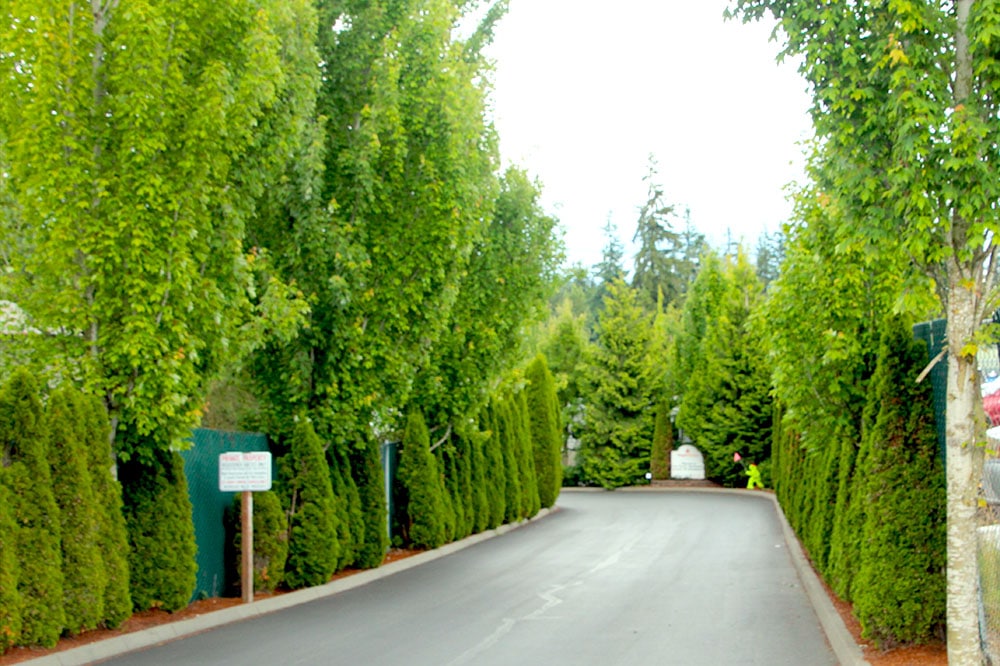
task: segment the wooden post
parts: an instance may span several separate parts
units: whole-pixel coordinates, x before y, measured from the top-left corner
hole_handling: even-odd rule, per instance
[[[241,497],[242,519],[241,523],[242,531],[242,598],[244,603],[252,603],[254,598],[253,515],[252,491],[244,490]]]

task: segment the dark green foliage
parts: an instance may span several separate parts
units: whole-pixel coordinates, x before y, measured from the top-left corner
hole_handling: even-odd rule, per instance
[[[670,421],[670,404],[664,400],[657,405],[654,423],[653,439],[651,447],[650,462],[650,471],[654,480],[670,479],[670,454],[673,449],[674,438],[672,425]]]
[[[19,642],[21,631],[21,601],[18,585],[20,567],[17,555],[17,526],[14,520],[12,498],[7,488],[5,477],[7,472],[4,467],[0,465],[0,655]]]
[[[70,635],[96,628],[104,618],[104,592],[107,585],[107,577],[100,551],[98,508],[95,498],[90,469],[90,458],[83,426],[85,422],[82,401],[75,390],[64,387],[52,392],[47,407],[47,417],[49,438],[49,454],[52,466],[53,493],[60,510],[63,577],[63,602],[66,632]]]
[[[938,460],[932,401],[928,384],[914,381],[926,361],[924,344],[914,341],[909,330],[895,319],[887,326],[868,400],[879,406],[873,427],[865,434],[856,482],[864,484],[865,519],[861,533],[861,564],[854,587],[855,611],[861,623],[864,636],[880,644],[917,643],[932,640],[945,621],[945,490],[943,470]]]
[[[562,485],[562,466],[561,462],[562,440],[562,433],[559,404],[553,376],[549,370],[544,356],[538,355],[527,368],[526,377],[528,381],[526,395],[530,412],[531,436],[534,449],[534,460],[540,506],[548,508],[554,505]]]
[[[662,388],[663,373],[656,354],[653,321],[640,305],[636,291],[619,281],[609,285],[604,310],[600,313],[596,348],[586,369],[586,391],[587,395],[578,461],[587,482],[609,489],[642,483],[649,464],[649,453],[653,430],[653,408]]]
[[[487,486],[491,475],[487,467],[485,448],[487,441],[486,433],[477,432],[470,436],[471,458],[471,483],[473,514],[473,533],[478,533],[490,528],[490,492]]]
[[[832,533],[839,478],[840,448],[832,437],[826,447],[813,455],[813,469],[808,480],[808,500],[810,508],[809,517],[804,534],[803,540],[815,568],[825,577],[828,570],[828,559]]]
[[[48,435],[37,385],[32,374],[18,368],[0,391],[0,458],[7,467],[4,476],[12,502],[13,514],[16,525],[16,549],[20,570],[17,580],[21,604],[21,627],[20,644],[50,647],[55,644],[65,625],[63,606],[63,577],[60,544],[60,513],[52,491],[48,447]]]
[[[284,581],[284,570],[288,553],[288,524],[278,495],[271,491],[253,492],[253,565],[254,589],[258,592],[272,592]],[[236,567],[242,582],[242,502],[241,493],[237,493],[234,498],[232,515],[234,520]]]
[[[129,564],[131,597],[136,610],[159,608],[172,612],[185,607],[192,597],[196,584],[196,548],[191,506],[182,459],[177,452],[155,450],[152,454],[153,465],[147,465],[135,458],[119,466],[119,474],[122,484],[125,520],[130,546]]]
[[[487,525],[491,529],[502,525],[507,511],[507,458],[504,452],[503,440],[500,435],[500,423],[499,406],[495,396],[483,413],[483,428],[489,435],[483,439],[483,449],[486,462],[486,488],[489,511]]]
[[[522,518],[534,516],[538,512],[540,505],[534,451],[531,435],[530,415],[525,390],[520,390],[512,396],[512,413],[515,442],[515,451],[518,457],[521,483],[521,502]]]
[[[282,483],[289,501],[288,553],[285,571],[285,581],[292,590],[327,583],[336,569],[339,553],[336,507],[327,463],[322,444],[309,419],[301,418],[295,426],[286,463],[283,468],[290,476]]]
[[[381,565],[389,548],[389,539],[387,529],[387,509],[384,480],[378,447],[373,441],[366,441],[365,445],[357,450],[351,461],[357,486],[364,529],[363,539],[354,565],[363,568],[374,568]]]
[[[429,434],[421,413],[414,411],[409,414],[404,434],[397,476],[404,492],[402,512],[405,517],[402,525],[403,539],[412,546],[419,548],[436,548],[446,542],[445,507],[443,495],[445,491],[442,485],[436,457],[429,451]]]
[[[503,457],[503,464],[505,472],[504,501],[504,523],[515,523],[523,517],[522,494],[522,472],[520,462],[520,447],[515,430],[514,413],[514,406],[510,394],[506,391],[497,402],[496,425],[496,433]]]
[[[838,432],[839,446],[838,481],[832,531],[829,549],[829,565],[827,569],[827,579],[833,592],[842,599],[851,601],[851,585],[856,574],[860,553],[858,549],[860,545],[857,535],[858,527],[864,524],[863,513],[858,516],[852,501],[852,491],[859,437],[855,431]]]
[[[327,452],[329,461],[331,485],[334,495],[338,525],[337,529],[340,554],[337,565],[338,570],[352,565],[356,560],[364,542],[365,525],[360,505],[358,490],[351,473],[351,469],[346,457],[338,455],[332,448]]]
[[[104,407],[100,400],[93,396],[84,396],[82,408],[84,413],[83,435],[88,453],[88,462],[97,512],[97,536],[106,582],[103,592],[104,627],[116,628],[132,614],[132,602],[130,591],[128,557],[129,552],[128,537],[123,511],[121,486],[112,473],[114,459],[110,444],[110,427]]]

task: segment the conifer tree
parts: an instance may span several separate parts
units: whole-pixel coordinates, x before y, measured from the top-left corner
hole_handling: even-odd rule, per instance
[[[888,323],[879,352],[879,360],[871,386],[870,401],[878,405],[877,417],[861,445],[865,449],[858,481],[864,484],[865,520],[861,531],[860,566],[854,588],[855,609],[865,637],[886,644],[926,642],[944,626],[945,617],[946,503],[944,472],[938,458],[933,406],[928,383],[915,383],[915,377],[925,364],[926,351],[922,342],[914,341],[911,331],[895,318]]]
[[[407,418],[397,476],[404,491],[404,505],[402,509],[405,519],[403,527],[404,539],[414,547],[431,549],[442,545],[446,540],[444,493],[436,459],[429,449],[429,434],[422,415],[419,411],[412,411]]]
[[[288,524],[278,496],[274,491],[254,492],[253,499],[253,570],[254,590],[260,592],[272,592],[284,581],[284,570],[288,553]],[[234,495],[232,516],[236,525],[242,525],[242,502],[239,493]],[[234,553],[242,553],[242,530],[235,528],[234,533]],[[239,557],[236,567],[242,582],[242,557]]]
[[[512,413],[515,442],[515,451],[518,457],[521,483],[521,496],[522,518],[534,516],[538,512],[540,505],[537,477],[535,465],[534,448],[531,437],[530,417],[525,390],[521,388],[512,397]]]
[[[131,597],[136,611],[158,608],[172,612],[185,607],[191,599],[196,586],[196,545],[192,517],[192,507],[188,492],[183,460],[178,452],[156,450],[152,466],[135,458],[119,465],[119,474],[123,487],[124,516],[130,544],[129,568]]]
[[[339,555],[336,508],[328,467],[321,442],[309,420],[302,418],[296,423],[285,468],[290,476],[284,483],[289,502],[288,553],[285,570],[285,582],[293,589],[325,584],[336,569]]]
[[[359,507],[363,521],[363,538],[354,564],[361,568],[374,568],[380,566],[384,559],[389,547],[389,539],[386,526],[387,508],[384,480],[379,449],[370,433],[365,433],[363,437],[364,444],[355,450],[351,460],[351,465],[358,494]]]
[[[670,454],[673,449],[673,437],[672,426],[670,422],[670,404],[665,400],[661,400],[656,409],[650,461],[650,471],[654,480],[661,480],[670,478]]]
[[[610,286],[604,309],[600,315],[596,345],[586,370],[587,392],[590,397],[585,406],[584,420],[579,457],[584,476],[589,481],[609,489],[640,482],[649,465],[649,454],[653,428],[653,410],[656,398],[662,389],[662,377],[652,353],[654,339],[652,319],[639,304],[636,292],[619,280]]]
[[[5,478],[7,470],[0,465],[0,655],[19,643],[21,631],[21,599],[18,589],[19,567],[17,541],[17,526],[14,520],[12,504],[13,500],[8,490]]]
[[[100,551],[98,509],[94,494],[89,463],[89,453],[83,427],[85,420],[82,401],[73,388],[61,387],[50,395],[46,413],[49,437],[49,452],[52,468],[53,493],[60,510],[63,577],[63,602],[66,632],[70,635],[96,628],[104,618],[104,592],[107,585],[107,577]]]
[[[562,430],[560,426],[560,415],[558,399],[552,374],[549,370],[544,355],[538,354],[528,367],[526,374],[528,382],[526,393],[530,411],[531,429],[540,506],[547,508],[554,505],[561,487],[562,475],[561,453],[562,449]]]
[[[48,435],[42,406],[34,377],[26,370],[17,368],[0,392],[0,457],[8,466],[4,474],[12,504],[16,525],[16,551],[20,569],[17,581],[21,604],[21,624],[20,645],[52,647],[65,627],[61,547],[60,512],[52,491],[48,449]]]
[[[515,523],[523,517],[522,475],[519,452],[519,443],[516,438],[514,418],[514,409],[513,400],[508,388],[502,392],[497,405],[497,435],[502,453],[505,472],[504,500],[505,504],[504,523]]]
[[[103,591],[103,602],[104,616],[101,623],[108,628],[116,628],[130,616],[132,611],[129,576],[129,541],[123,511],[122,488],[112,473],[114,458],[110,444],[111,429],[104,406],[98,398],[93,396],[83,396],[83,433],[89,457],[89,467],[97,510],[99,550],[106,579],[106,585]]]
[[[470,443],[472,451],[471,470],[471,478],[473,498],[474,514],[473,533],[478,533],[490,528],[490,498],[491,492],[489,486],[492,476],[487,469],[487,462],[485,449],[488,439],[486,434],[480,431],[470,436]],[[486,411],[485,407],[482,411]]]

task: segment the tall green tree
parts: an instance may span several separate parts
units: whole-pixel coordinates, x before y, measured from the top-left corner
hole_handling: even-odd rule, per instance
[[[60,509],[53,494],[47,426],[37,384],[33,375],[23,368],[15,371],[0,390],[0,459],[5,467],[3,479],[8,485],[8,496],[13,498],[13,516],[17,526],[15,536],[16,556],[21,568],[17,579],[17,591],[21,601],[20,645],[52,647],[56,643],[65,626],[63,603],[64,580],[62,566]]]
[[[1000,182],[993,175],[993,166],[1000,157],[998,109],[1000,102],[1000,63],[996,56],[996,36],[1000,26],[1000,15],[993,2],[862,2],[832,5],[803,0],[738,0],[734,5],[747,21],[771,12],[785,32],[784,54],[802,58],[801,70],[814,90],[813,121],[823,145],[811,171],[816,182],[846,212],[838,243],[869,248],[901,244],[912,258],[919,277],[934,279],[947,315],[948,367],[947,447],[948,519],[948,651],[951,664],[974,664],[982,660],[978,634],[975,532],[976,495],[982,464],[982,419],[976,415],[980,398],[975,363],[980,330],[994,305],[991,299],[996,286],[995,239],[1000,226]]]
[[[108,580],[100,550],[98,503],[94,494],[87,441],[82,426],[85,422],[82,401],[75,390],[64,386],[53,392],[49,397],[46,414],[49,437],[49,452],[53,477],[53,491],[59,510],[63,574],[63,604],[66,632],[71,635],[96,628],[105,617],[104,594]]]
[[[538,493],[541,507],[547,508],[553,506],[557,498],[561,487],[563,430],[560,426],[560,410],[553,376],[549,370],[544,356],[538,355],[529,365],[526,372],[527,386],[525,390],[530,414],[531,438],[533,445],[535,469],[537,477]]]
[[[18,579],[20,575],[17,542],[18,535],[13,513],[13,503],[5,476],[7,472],[6,467],[0,465],[0,655],[19,642],[21,631],[21,600],[18,588]]]
[[[609,489],[640,482],[648,469],[653,427],[653,411],[663,386],[663,376],[659,366],[663,361],[654,352],[656,339],[654,334],[653,319],[640,304],[637,292],[619,280],[611,284],[599,320],[596,344],[586,373],[586,391],[588,398],[585,404],[581,438],[580,463],[585,479]]]
[[[400,511],[404,518],[401,526],[404,539],[413,547],[432,549],[443,545],[446,541],[444,486],[437,460],[430,450],[429,434],[423,416],[414,410],[408,417],[397,475],[403,491]]]
[[[674,230],[672,219],[676,217],[675,205],[664,202],[663,186],[657,182],[658,175],[655,161],[651,155],[647,173],[643,179],[647,186],[647,200],[640,208],[633,241],[638,247],[633,262],[632,286],[644,294],[650,306],[657,303],[661,293],[666,304],[677,301],[685,290],[687,276],[677,269],[676,263],[681,244],[680,232]]]

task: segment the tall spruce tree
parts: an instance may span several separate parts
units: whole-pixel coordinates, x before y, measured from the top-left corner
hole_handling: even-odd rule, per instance
[[[586,370],[587,401],[585,407],[581,438],[580,465],[586,480],[609,489],[640,482],[648,468],[655,402],[662,389],[663,375],[658,366],[663,361],[653,355],[654,339],[652,319],[640,305],[637,293],[619,279],[611,284],[599,320],[596,345]]]
[[[647,173],[643,179],[647,186],[647,200],[640,208],[633,242],[638,244],[633,264],[632,286],[643,294],[647,305],[651,307],[659,301],[661,294],[665,304],[678,301],[685,290],[687,277],[676,265],[681,244],[681,236],[673,227],[672,219],[675,215],[675,206],[664,201],[664,193],[662,185],[656,181],[658,177],[655,161],[651,155]]]
[[[37,645],[48,647],[54,646],[65,626],[63,603],[63,572],[62,568],[60,511],[53,493],[49,459],[48,434],[42,405],[34,376],[23,368],[15,370],[0,392],[0,456],[7,468],[3,476],[13,503],[13,513],[16,524],[16,557],[21,566],[17,582],[21,605],[21,631],[19,643],[26,646]]]

